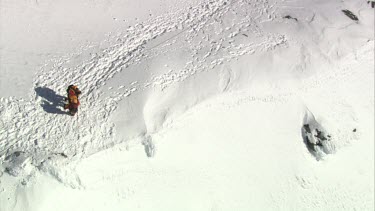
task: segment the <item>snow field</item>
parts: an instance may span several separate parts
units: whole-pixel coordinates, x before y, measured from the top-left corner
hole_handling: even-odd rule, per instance
[[[248,210],[374,210],[374,204],[374,143],[374,32],[373,11],[365,2],[287,1],[160,1],[154,0],[145,7],[134,1],[57,2],[53,3],[42,2],[24,10],[30,13],[35,9],[47,12],[33,16],[29,23],[43,22],[40,27],[26,27],[31,35],[40,36],[39,31],[45,30],[51,40],[45,40],[45,47],[38,51],[39,46],[22,33],[27,20],[23,15],[20,22],[11,28],[11,16],[20,14],[16,4],[30,4],[6,1],[0,3],[5,12],[0,27],[11,29],[2,36],[0,90],[5,91],[11,81],[20,80],[17,91],[9,91],[0,98],[0,210]],[[76,117],[67,116],[61,108],[66,86],[76,82],[83,91],[80,110]],[[58,25],[65,32],[70,32],[54,45]],[[358,17],[357,21],[351,19],[342,12],[347,9]],[[82,18],[80,11],[88,11],[84,22],[74,22],[78,17]],[[68,20],[61,18],[69,8],[74,8]],[[18,55],[23,55],[27,62],[22,66]],[[21,43],[9,42],[14,34]],[[103,28],[95,26],[94,22],[101,23]],[[43,36],[34,40],[43,41]],[[12,51],[17,48],[25,51]]]

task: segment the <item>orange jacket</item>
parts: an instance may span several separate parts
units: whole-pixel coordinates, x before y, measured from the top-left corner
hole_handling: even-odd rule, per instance
[[[75,108],[79,108],[77,107],[81,104],[80,103],[77,96],[75,95],[70,95],[69,98],[69,107]]]
[[[78,95],[81,93],[76,86],[74,86],[68,90],[68,97],[69,107],[72,108],[79,108],[77,107],[81,104],[80,103],[78,99]]]

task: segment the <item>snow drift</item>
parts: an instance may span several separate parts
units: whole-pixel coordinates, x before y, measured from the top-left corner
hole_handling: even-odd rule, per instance
[[[350,209],[373,210],[374,114],[374,21],[373,10],[366,2],[350,1],[270,1],[224,0],[214,1],[152,0],[142,7],[138,1],[57,1],[50,2],[1,1],[0,102],[0,210],[225,210],[245,210]],[[76,83],[82,91],[81,106],[77,116],[71,117],[61,108],[66,86]],[[66,197],[63,204],[60,200],[61,192]],[[68,9],[72,15],[65,18]]]

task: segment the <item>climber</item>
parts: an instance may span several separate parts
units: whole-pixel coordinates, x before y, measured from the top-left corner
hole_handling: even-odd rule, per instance
[[[78,109],[78,107],[80,104],[80,103],[78,98],[81,93],[81,92],[78,88],[78,87],[74,85],[70,85],[69,87],[68,85],[67,93],[68,97],[66,98],[68,101],[68,103],[64,105],[64,109],[69,109],[69,114],[73,116],[77,113]]]

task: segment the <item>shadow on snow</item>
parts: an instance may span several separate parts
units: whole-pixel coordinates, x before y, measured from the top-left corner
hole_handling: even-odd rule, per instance
[[[42,100],[42,104],[41,105],[45,112],[46,111],[47,113],[62,114],[66,114],[68,113],[60,109],[64,109],[64,101],[65,97],[62,96],[57,94],[56,93],[55,91],[49,88],[45,87],[38,87],[34,89],[37,95],[43,98]]]

